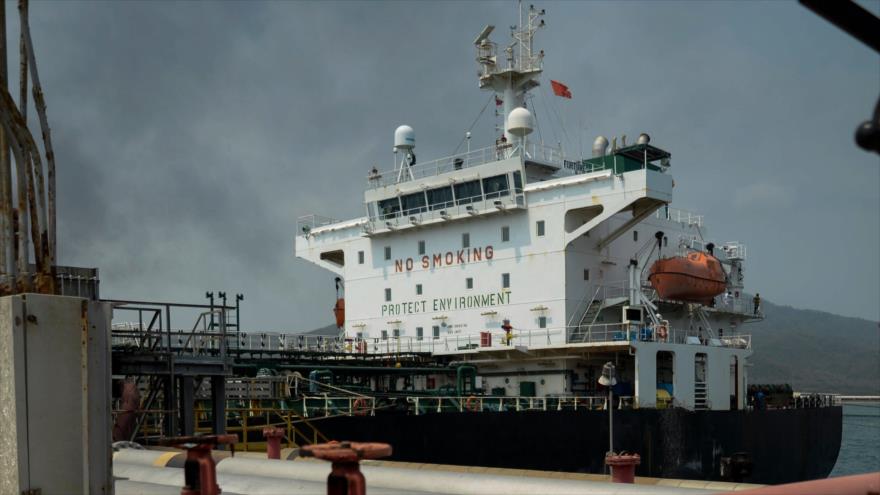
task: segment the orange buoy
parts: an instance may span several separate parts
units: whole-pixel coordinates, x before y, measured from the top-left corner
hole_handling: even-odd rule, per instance
[[[726,288],[725,274],[719,260],[713,256],[702,252],[693,252],[688,255],[658,260],[652,265],[648,279],[653,287],[663,299],[707,304],[717,295],[723,293]]]
[[[345,320],[345,307],[344,298],[338,298],[334,307],[333,311],[335,316],[336,322],[337,327],[343,327]]]

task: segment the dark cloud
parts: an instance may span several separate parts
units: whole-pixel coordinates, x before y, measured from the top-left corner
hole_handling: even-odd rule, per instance
[[[314,212],[342,219],[361,215],[364,174],[372,165],[389,166],[392,129],[405,122],[417,129],[421,159],[450,154],[489,96],[477,90],[471,40],[486,22],[496,24],[498,41],[515,18],[514,3],[418,2],[283,2],[273,3],[35,2],[31,6],[32,28],[58,156],[61,263],[101,267],[104,297],[199,301],[207,288],[246,293],[244,324],[260,328],[305,329],[330,322],[333,290],[332,275],[292,257],[296,216]],[[878,162],[852,145],[852,129],[871,112],[880,84],[878,56],[795,3],[564,2],[547,4],[549,29],[539,34],[538,46],[546,50],[546,74],[569,84],[576,98],[569,102],[538,95],[534,99],[545,141],[562,141],[568,150],[587,148],[595,135],[651,133],[656,143],[674,153],[676,206],[706,213],[712,235],[749,244],[750,287],[779,302],[877,319],[880,296]],[[491,143],[494,123],[490,114],[474,130],[474,145]],[[15,8],[7,2],[10,40],[17,40]],[[12,50],[10,84],[16,85],[17,50]],[[568,135],[562,135],[556,113],[568,125]]]

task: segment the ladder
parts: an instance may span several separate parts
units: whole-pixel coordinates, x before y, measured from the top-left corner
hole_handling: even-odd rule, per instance
[[[705,382],[701,382],[697,381],[694,385],[694,410],[708,410],[707,387]]]

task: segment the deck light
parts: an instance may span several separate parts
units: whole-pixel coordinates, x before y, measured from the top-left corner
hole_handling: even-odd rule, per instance
[[[613,456],[613,413],[612,392],[612,388],[617,382],[615,377],[616,369],[614,364],[609,361],[603,366],[601,374],[598,380],[599,384],[608,387],[608,401],[607,405],[609,416],[609,453]]]

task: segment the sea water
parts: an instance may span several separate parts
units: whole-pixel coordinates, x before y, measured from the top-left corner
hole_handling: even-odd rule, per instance
[[[841,476],[880,471],[880,403],[848,403],[843,406],[843,427],[841,447],[837,462],[830,476]]]

